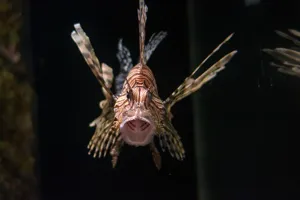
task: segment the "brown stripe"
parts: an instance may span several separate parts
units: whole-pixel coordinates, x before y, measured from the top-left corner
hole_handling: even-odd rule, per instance
[[[156,87],[156,84],[153,78],[152,80],[151,77],[145,74],[135,73],[130,76],[128,76],[128,81],[130,85],[133,85],[133,83],[142,82],[143,85],[143,82],[147,83],[148,81],[148,84],[144,86],[146,87],[149,87],[150,85],[152,86],[153,84],[154,88],[155,91]]]

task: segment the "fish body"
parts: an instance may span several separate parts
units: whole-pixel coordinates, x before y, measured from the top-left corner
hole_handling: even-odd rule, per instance
[[[164,152],[166,148],[172,156],[179,160],[183,160],[185,156],[185,151],[179,135],[171,122],[172,117],[171,108],[175,103],[188,96],[202,87],[207,82],[216,76],[218,72],[224,69],[226,64],[230,61],[237,51],[230,52],[213,65],[197,78],[193,78],[194,75],[207,59],[212,55],[225,43],[231,38],[233,34],[227,37],[195,70],[191,75],[187,77],[181,85],[164,101],[159,97],[158,90],[155,78],[147,62],[157,46],[166,37],[166,32],[160,32],[151,36],[147,45],[145,45],[145,26],[147,18],[146,14],[147,8],[143,0],[140,0],[140,6],[138,11],[140,55],[138,63],[133,66],[129,51],[122,43],[122,39],[119,40],[117,57],[120,63],[120,72],[115,81],[116,91],[114,95],[111,90],[113,79],[113,69],[104,63],[101,64],[96,56],[89,39],[79,24],[74,24],[75,30],[72,32],[71,37],[77,45],[82,55],[101,85],[105,98],[99,103],[102,110],[102,114],[89,125],[96,126],[96,130],[89,143],[88,148],[90,153],[94,152],[94,157],[99,157],[106,156],[108,150],[112,158],[112,163],[115,168],[120,151],[124,143],[134,146],[149,146],[151,150],[154,162],[159,170],[161,166],[161,159],[160,154],[154,142],[154,137],[158,137],[160,146]]]

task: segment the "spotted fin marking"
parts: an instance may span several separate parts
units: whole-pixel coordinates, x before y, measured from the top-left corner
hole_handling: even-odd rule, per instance
[[[120,39],[118,45],[118,50],[117,57],[119,61],[120,65],[120,71],[118,75],[116,76],[115,83],[116,91],[116,95],[120,94],[121,91],[126,77],[133,66],[131,57],[130,52],[127,47],[123,45],[122,41],[124,40]]]
[[[167,32],[162,31],[157,34],[153,34],[150,38],[148,43],[145,48],[145,62],[147,63],[150,58],[152,54],[163,39],[167,36]]]

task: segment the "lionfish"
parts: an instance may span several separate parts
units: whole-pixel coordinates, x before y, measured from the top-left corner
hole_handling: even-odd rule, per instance
[[[278,67],[278,71],[286,74],[295,76],[300,77],[300,48],[298,47],[294,47],[290,48],[283,48],[267,49],[263,49],[263,51],[267,53],[282,63],[278,64],[273,62],[269,63],[273,66]],[[276,31],[276,33],[280,36],[293,42],[295,45],[300,46],[300,42],[297,38],[293,37],[294,35],[295,36],[299,38],[300,38],[300,32],[296,30],[291,29],[287,30],[293,35],[293,36],[284,33],[280,31]]]
[[[74,24],[75,30],[71,34],[72,38],[77,45],[82,55],[100,84],[105,97],[100,103],[100,107],[102,111],[101,115],[90,124],[91,127],[96,126],[95,132],[88,145],[90,155],[94,150],[94,157],[105,157],[108,151],[112,158],[112,165],[115,169],[121,148],[125,143],[132,146],[149,146],[151,150],[154,163],[159,170],[161,167],[161,157],[154,141],[154,136],[158,137],[160,146],[163,152],[167,149],[170,154],[178,160],[183,160],[185,156],[185,151],[180,137],[171,122],[172,117],[171,110],[172,106],[177,102],[193,93],[199,89],[210,80],[215,77],[218,72],[224,69],[226,65],[236,53],[237,51],[230,52],[214,64],[201,75],[194,79],[193,76],[209,57],[213,55],[216,51],[234,35],[232,34],[225,39],[194,71],[191,75],[187,77],[179,87],[164,101],[159,97],[157,84],[151,69],[147,66],[147,62],[155,49],[162,39],[166,36],[166,32],[162,32],[152,35],[147,45],[145,45],[145,31],[147,7],[143,0],[140,0],[138,12],[139,32],[139,60],[137,65],[133,66],[129,51],[122,43],[120,38],[118,47],[119,51],[117,55],[121,65],[121,69],[120,73],[116,78],[116,94],[111,91],[113,80],[113,69],[104,63],[100,63],[95,53],[88,37],[79,24]]]

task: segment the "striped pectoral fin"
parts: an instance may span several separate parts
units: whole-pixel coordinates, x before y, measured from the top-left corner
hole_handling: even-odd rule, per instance
[[[290,69],[286,68],[279,68],[278,71],[285,74],[294,76],[299,77],[300,77],[300,73],[299,72],[297,73],[294,71]]]
[[[288,29],[288,31],[297,37],[299,37],[300,39],[300,32],[294,29]]]
[[[300,41],[293,37],[285,33],[278,30],[274,31],[280,36],[291,41],[298,46],[300,46]],[[290,29],[292,30],[288,30],[291,32],[289,33],[295,34],[293,35],[300,37],[298,36],[299,32],[295,30]]]
[[[112,158],[112,167],[115,168],[118,160],[121,148],[122,147],[124,143],[122,139],[120,138],[122,137],[118,137],[116,140],[116,141],[111,149],[110,154]]]
[[[108,97],[112,99],[113,95],[110,89],[113,77],[112,68],[111,68],[105,64],[100,65],[99,61],[95,53],[88,36],[85,33],[81,27],[79,23],[74,25],[75,30],[71,33],[71,36],[73,40],[76,44],[85,60],[89,66],[95,76],[107,94],[107,98]]]
[[[159,137],[160,145],[163,151],[165,151],[167,148],[171,156],[176,158],[178,160],[183,160],[185,157],[185,152],[181,139],[176,130],[173,126],[170,120],[166,115],[165,118],[161,126],[160,131],[163,131],[158,135]]]
[[[102,76],[105,83],[106,87],[110,89],[112,87],[113,79],[114,79],[113,70],[111,67],[104,63],[102,63],[101,66],[102,72]]]
[[[230,62],[230,61],[237,52],[236,50],[229,53],[223,57],[217,62],[208,69],[201,75],[199,77],[195,79],[191,85],[192,87],[191,92],[188,93],[187,95],[188,95],[198,90],[199,89],[206,83],[212,79],[217,75],[217,73],[223,70],[228,62]]]
[[[160,154],[155,145],[154,140],[151,144],[150,142],[150,148],[152,155],[153,160],[157,169],[160,170],[161,168],[161,158]]]
[[[281,63],[279,64],[273,62],[269,63],[273,66],[277,67],[279,72],[290,75],[300,77],[300,49],[298,48],[300,46],[300,40],[296,39],[299,38],[300,36],[300,32],[296,30],[292,29],[288,30],[291,35],[284,33],[280,31],[275,31],[278,35],[286,39],[291,41],[298,46],[298,47],[285,48],[281,48],[269,49],[267,48],[262,50],[268,54],[275,59]],[[297,38],[296,38],[292,36],[296,36]]]
[[[88,125],[91,127],[93,127],[100,123],[101,125],[101,120],[102,120],[106,119],[102,117],[105,115],[106,116],[110,116],[110,118],[112,118],[114,113],[113,108],[111,105],[109,100],[107,99],[105,99],[101,101],[100,100],[99,105],[100,109],[102,109],[102,111],[101,115],[94,120]],[[103,90],[104,95],[106,95],[105,91]]]
[[[170,113],[171,107],[177,102],[194,92],[201,88],[202,85],[212,79],[217,73],[225,68],[225,66],[237,52],[236,50],[226,55],[216,63],[208,69],[201,75],[198,78],[194,79],[193,77],[195,74],[206,61],[215,53],[220,49],[222,45],[223,45],[230,40],[233,35],[233,33],[227,37],[205,58],[191,74],[189,77],[187,77],[183,83],[164,101],[164,104],[168,113]]]
[[[164,103],[165,103],[166,108],[169,113],[171,112],[171,107],[177,102],[195,92],[201,88],[204,84],[208,82],[215,77],[217,73],[225,69],[225,66],[232,58],[237,52],[238,51],[232,51],[226,55],[208,69],[205,72],[195,79],[190,77],[186,78],[184,82],[172,93],[170,97],[168,97]]]
[[[95,132],[90,141],[88,146],[89,152],[90,155],[94,150],[93,157],[99,156],[100,157],[101,157],[103,153],[103,146],[106,142],[107,136],[111,135],[111,131],[110,131],[112,124],[112,122],[106,121],[102,119],[100,119],[97,125]]]
[[[171,122],[172,115],[171,112],[171,107],[177,102],[198,90],[206,83],[215,77],[217,73],[224,69],[226,64],[228,63],[237,52],[238,51],[232,51],[226,55],[208,69],[205,72],[195,79],[192,77],[200,67],[207,59],[204,60],[189,77],[187,77],[183,83],[164,101],[164,103],[166,110],[165,118],[163,124],[163,128],[164,132],[163,137],[161,135],[159,139],[162,139],[161,146],[166,146],[170,152],[171,156],[175,157],[179,160],[183,159],[185,155],[185,152],[180,138],[177,132],[173,126]],[[223,43],[226,41],[232,36],[228,36]],[[219,45],[213,52],[221,46]],[[211,53],[208,57],[212,55]]]
[[[289,64],[286,63],[286,65],[283,65],[277,64],[273,62],[270,63],[270,64],[275,67],[277,67],[279,72],[289,75],[296,76],[296,77],[300,77],[300,67],[296,66],[292,67],[289,67],[285,66]]]
[[[274,58],[283,63],[287,63],[296,64],[300,65],[300,52],[294,50],[283,48],[278,48],[274,49],[263,49],[264,52],[270,55]]]
[[[96,123],[96,128],[95,132],[90,141],[88,146],[89,152],[90,155],[93,150],[94,152],[93,156],[96,157],[98,154],[98,157],[105,157],[108,150],[111,149],[115,142],[117,137],[119,136],[119,127],[117,121],[114,120],[114,116],[113,109],[111,109],[109,113],[102,113],[102,115],[98,118],[96,120],[95,125]]]

